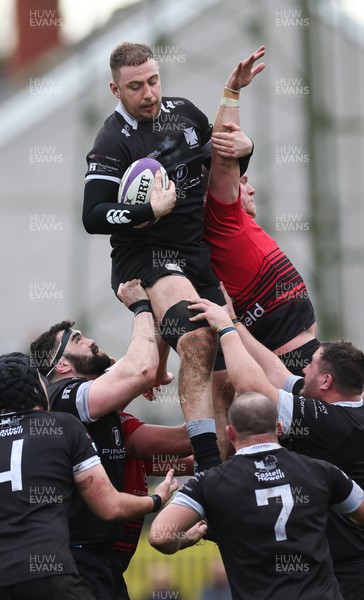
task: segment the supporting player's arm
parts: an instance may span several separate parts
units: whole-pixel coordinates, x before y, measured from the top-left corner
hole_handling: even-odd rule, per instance
[[[239,321],[236,327],[240,337],[246,349],[256,362],[260,365],[271,384],[278,388],[282,388],[285,382],[292,373],[289,371],[279,357],[257,340],[253,336],[245,326]],[[224,284],[220,280],[220,287],[225,299],[228,313],[231,319],[237,318],[234,312],[232,301],[225,288]]]
[[[89,507],[96,515],[105,520],[128,519],[138,518],[154,511],[155,507],[155,502],[151,496],[137,496],[117,491],[113,486],[110,481],[103,466],[100,464],[74,475],[74,480],[78,490],[82,497]],[[177,481],[173,477],[173,469],[167,473],[165,480],[156,487],[155,492],[161,499],[161,506],[167,502],[178,487]]]
[[[271,384],[262,368],[249,353],[239,335],[230,318],[223,308],[205,299],[198,299],[187,307],[192,310],[197,310],[201,312],[190,319],[193,321],[203,319],[207,319],[210,325],[219,335],[227,370],[231,383],[238,394],[250,391],[254,391],[259,392],[269,397],[278,403],[279,395],[279,391],[275,386]]]
[[[130,457],[146,460],[152,460],[157,456],[164,456],[174,458],[174,456],[187,457],[192,453],[192,449],[185,425],[177,426],[168,426],[148,424],[144,423],[130,434],[126,442],[126,452]]]
[[[155,337],[154,320],[147,294],[140,284],[139,279],[119,285],[118,296],[128,307],[137,302],[144,302],[146,310],[140,312],[134,316],[132,337],[126,354],[123,358],[115,363],[111,369],[91,382],[88,395],[88,408],[91,418],[95,419],[114,410],[123,409],[130,401],[154,384],[159,360],[159,355]]]
[[[156,549],[164,554],[172,554],[178,551],[196,544],[200,541],[207,531],[207,523],[200,516],[197,512],[188,507],[182,506],[175,504],[170,504],[157,515],[152,524],[149,535],[149,543]]]

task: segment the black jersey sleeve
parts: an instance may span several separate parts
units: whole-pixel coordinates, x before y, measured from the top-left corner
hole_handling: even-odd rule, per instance
[[[353,512],[359,508],[363,499],[363,491],[357,483],[352,480],[342,471],[333,465],[329,464],[332,472],[332,492],[330,500],[331,508],[337,512],[342,513],[348,513]]]
[[[90,417],[88,406],[88,392],[92,381],[82,378],[69,378],[69,379],[56,382],[47,386],[51,410],[70,413],[80,420],[84,423],[91,423],[98,420]]]
[[[113,181],[102,179],[91,179],[85,183],[82,220],[87,233],[110,234],[120,230],[120,227],[129,228],[150,220],[154,219],[154,214],[150,203],[142,205],[124,205],[117,202],[117,198],[119,185]]]

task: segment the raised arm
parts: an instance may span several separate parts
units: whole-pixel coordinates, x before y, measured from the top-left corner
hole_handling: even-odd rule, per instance
[[[221,101],[215,121],[211,140],[212,146],[210,177],[208,186],[211,194],[222,202],[231,203],[237,200],[239,193],[239,179],[241,172],[239,161],[239,157],[249,155],[252,150],[252,142],[240,128],[239,109],[239,102],[240,90],[251,82],[254,77],[264,69],[264,62],[254,66],[256,61],[265,55],[265,49],[263,45],[247,59],[240,61],[229,77],[224,88]],[[239,149],[236,153],[237,144]]]
[[[152,386],[155,380],[159,359],[159,355],[155,335],[154,319],[148,296],[137,279],[119,286],[118,296],[128,308],[136,303],[140,304],[134,315],[132,337],[128,349],[124,357],[113,365],[109,371],[92,381],[88,396],[89,415],[94,419],[118,409],[124,409],[129,402]],[[144,307],[142,312],[136,312]]]
[[[278,388],[282,388],[284,383],[287,379],[292,374],[286,367],[279,357],[253,337],[247,328],[239,321],[236,325],[238,333],[245,347],[249,353],[261,367],[271,384]],[[224,286],[223,282],[220,282],[220,287],[223,293],[226,303],[227,310],[231,320],[236,319],[232,302]]]

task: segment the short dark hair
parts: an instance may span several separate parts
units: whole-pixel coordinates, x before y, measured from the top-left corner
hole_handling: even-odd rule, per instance
[[[331,375],[337,390],[339,392],[346,396],[357,395],[362,394],[364,386],[364,353],[350,342],[341,341],[337,342],[325,342],[320,344],[322,351],[319,360],[320,365],[319,369],[321,373],[327,373]]]
[[[118,79],[119,69],[124,66],[138,66],[146,62],[151,59],[155,59],[152,49],[148,45],[140,43],[134,43],[125,41],[115,47],[110,56],[110,68],[114,82]]]
[[[272,399],[257,392],[247,392],[234,399],[229,409],[228,415],[229,421],[238,434],[248,436],[276,432],[277,418],[277,409],[276,404]]]
[[[48,330],[43,333],[35,340],[30,345],[30,354],[31,358],[41,374],[46,376],[49,371],[54,353],[56,349],[56,337],[58,333],[67,329],[72,328],[76,321],[65,320],[61,322],[51,326]]]

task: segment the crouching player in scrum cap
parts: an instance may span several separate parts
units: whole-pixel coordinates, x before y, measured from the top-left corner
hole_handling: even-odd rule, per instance
[[[75,485],[89,507],[102,519],[111,520],[141,516],[154,510],[155,506],[168,500],[177,486],[172,469],[156,490],[156,498],[148,496],[140,497],[118,492],[110,482],[85,427],[72,415],[56,412],[48,414],[48,399],[46,389],[39,377],[37,369],[27,354],[13,353],[0,356],[0,478],[1,492],[0,515],[0,596],[3,600],[34,598],[38,600],[81,598],[85,600],[91,600],[95,598],[88,584],[78,573],[71,553],[67,511]]]

